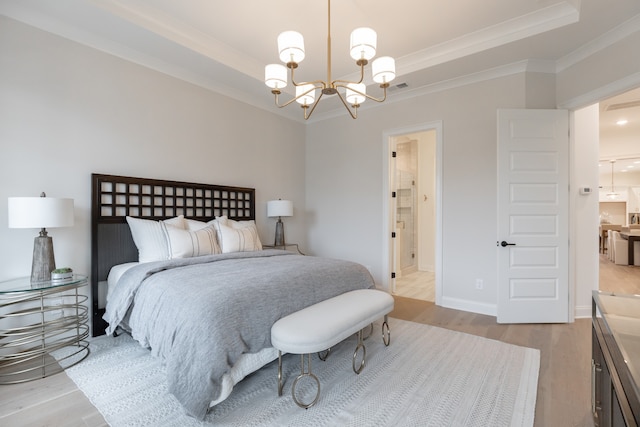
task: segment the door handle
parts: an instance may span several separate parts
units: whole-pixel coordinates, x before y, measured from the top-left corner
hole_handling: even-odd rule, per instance
[[[510,246],[514,246],[517,244],[513,243],[509,243],[505,241],[503,241],[499,244],[503,247]]]

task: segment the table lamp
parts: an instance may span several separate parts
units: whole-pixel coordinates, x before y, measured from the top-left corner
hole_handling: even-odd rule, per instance
[[[275,237],[274,246],[285,246],[284,228],[281,217],[288,217],[293,216],[293,205],[291,201],[278,199],[280,200],[267,201],[267,217],[278,217],[278,220],[276,224]]]
[[[63,198],[48,198],[43,192],[40,197],[8,197],[8,228],[41,228],[39,235],[35,237],[33,253],[31,279],[32,282],[43,282],[51,279],[51,272],[56,269],[52,238],[48,236],[46,228],[65,227],[74,225],[74,204],[73,199]]]

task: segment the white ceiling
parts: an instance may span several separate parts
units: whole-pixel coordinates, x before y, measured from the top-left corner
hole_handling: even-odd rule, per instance
[[[0,0],[0,13],[15,19],[216,91],[234,98],[300,121],[302,112],[293,105],[279,110],[273,104],[273,97],[263,82],[264,65],[278,61],[276,38],[283,30],[296,30],[304,34],[307,56],[298,69],[297,76],[302,80],[326,79],[327,47],[327,2],[323,0],[252,0],[246,1],[204,0]],[[357,79],[356,66],[348,55],[349,33],[356,27],[369,26],[378,33],[378,54],[396,57],[397,78],[390,90],[389,99],[404,97],[479,75],[487,76],[505,69],[517,67],[555,72],[570,65],[573,57],[595,40],[604,38],[626,22],[637,22],[640,15],[640,2],[636,0],[455,0],[427,2],[423,0],[334,0],[331,6],[332,78]],[[323,100],[314,114],[314,119],[345,113],[339,101],[333,97]],[[380,89],[373,85],[367,91],[375,96],[379,94]],[[395,88],[398,83],[407,83],[406,89]],[[373,107],[376,103],[368,102],[361,109]]]
[[[613,169],[615,173],[640,173],[640,88],[600,101],[600,157],[601,161],[599,166],[602,182],[608,182],[602,175],[611,177],[611,161],[614,160]],[[616,124],[623,119],[628,121],[623,125]]]

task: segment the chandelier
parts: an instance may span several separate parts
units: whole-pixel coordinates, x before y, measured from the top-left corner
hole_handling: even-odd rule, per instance
[[[278,36],[278,44],[279,58],[286,65],[276,64],[265,65],[265,83],[271,90],[275,97],[275,105],[280,108],[287,106],[295,101],[299,103],[303,109],[305,121],[309,118],[315,109],[323,95],[337,95],[353,119],[356,119],[359,106],[368,98],[376,102],[384,102],[386,98],[386,92],[390,82],[395,78],[395,60],[391,57],[385,56],[375,59],[372,63],[372,78],[374,82],[379,84],[383,91],[383,98],[376,98],[366,94],[366,86],[363,82],[364,78],[364,68],[376,53],[377,36],[375,31],[366,27],[354,29],[350,37],[350,56],[356,61],[356,65],[360,68],[360,77],[358,81],[332,80],[331,71],[331,11],[330,0],[328,2],[327,71],[327,79],[304,82],[296,82],[295,77],[295,70],[305,57],[304,42],[303,37],[300,33],[293,31],[285,31]],[[290,72],[292,84],[296,87],[295,97],[280,105],[279,98],[282,89],[287,86],[287,68]],[[319,89],[320,94],[316,99],[316,93]]]
[[[616,200],[619,195],[616,191],[615,193],[614,184],[614,165],[616,161],[617,160],[612,160],[610,161],[611,165],[611,192],[607,193],[606,196],[609,200]]]

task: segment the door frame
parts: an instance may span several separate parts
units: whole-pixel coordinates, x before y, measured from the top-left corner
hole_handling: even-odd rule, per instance
[[[382,182],[382,199],[383,205],[382,214],[383,234],[382,257],[382,287],[391,292],[395,281],[391,277],[394,264],[394,241],[390,235],[395,228],[393,222],[395,217],[392,210],[395,204],[391,194],[394,179],[391,175],[392,149],[391,138],[407,134],[429,131],[436,131],[436,163],[435,186],[436,196],[435,229],[435,305],[441,305],[443,290],[443,268],[442,215],[442,184],[443,170],[442,166],[443,142],[443,121],[433,121],[384,131],[382,141],[383,147]]]

